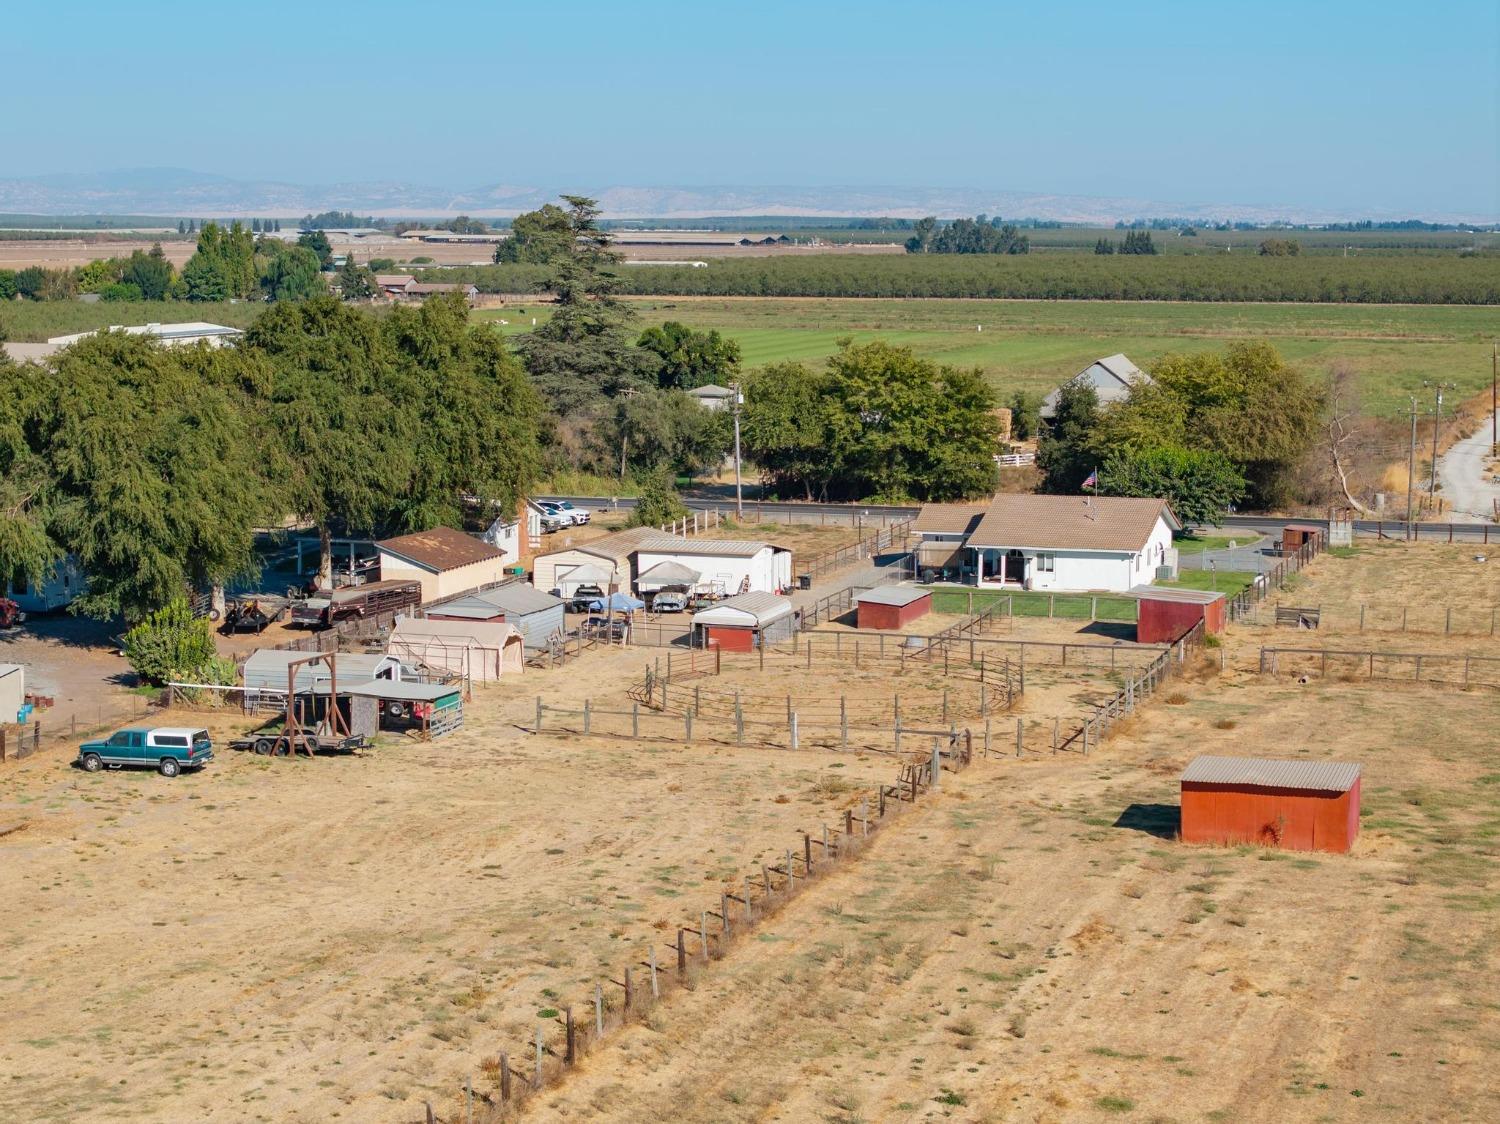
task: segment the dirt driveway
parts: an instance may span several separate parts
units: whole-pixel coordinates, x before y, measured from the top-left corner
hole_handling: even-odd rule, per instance
[[[42,724],[44,737],[53,732],[84,731],[144,713],[144,699],[127,691],[135,684],[134,672],[112,644],[119,631],[118,622],[104,622],[62,614],[30,617],[23,626],[0,633],[0,661],[25,666],[27,690],[55,697],[56,706],[35,715]]]

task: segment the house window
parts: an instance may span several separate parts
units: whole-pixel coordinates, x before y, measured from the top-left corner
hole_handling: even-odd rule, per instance
[[[1036,556],[1037,572],[1042,573],[1055,573],[1055,554],[1051,553],[1038,553]]]

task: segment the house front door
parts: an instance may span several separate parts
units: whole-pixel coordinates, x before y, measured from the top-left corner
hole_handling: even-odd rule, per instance
[[[1006,582],[1014,582],[1018,584],[1024,584],[1026,577],[1026,557],[1020,550],[1012,549],[1007,552],[1004,561],[1004,573]]]

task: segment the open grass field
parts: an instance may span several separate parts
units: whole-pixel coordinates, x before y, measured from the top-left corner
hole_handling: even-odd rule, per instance
[[[113,325],[137,325],[149,323],[174,323],[202,321],[240,328],[247,328],[267,306],[261,302],[189,302],[183,301],[87,303],[72,300],[47,302],[13,301],[0,306],[0,324],[11,342],[40,342],[56,336],[95,330]]]
[[[737,298],[636,300],[644,324],[676,319],[700,329],[716,329],[740,341],[749,368],[783,360],[820,361],[834,352],[841,337],[863,342],[879,339],[908,346],[936,362],[982,368],[1004,396],[1021,389],[1044,393],[1100,356],[1122,351],[1145,368],[1169,352],[1221,349],[1233,340],[1266,340],[1310,373],[1321,374],[1338,361],[1360,371],[1366,412],[1392,415],[1407,407],[1405,394],[1421,391],[1423,380],[1454,382],[1463,398],[1489,385],[1489,353],[1495,328],[1494,310],[1479,307],[928,300],[876,300]]]

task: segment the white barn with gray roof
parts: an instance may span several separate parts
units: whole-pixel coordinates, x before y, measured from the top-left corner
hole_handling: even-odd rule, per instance
[[[663,563],[671,562],[700,574],[695,587],[700,591],[729,596],[750,592],[775,593],[791,588],[791,551],[765,542],[698,538],[683,538],[661,535],[640,541],[635,554],[635,573],[644,574]]]
[[[1123,354],[1118,353],[1095,361],[1068,381],[1067,385],[1087,385],[1094,388],[1100,406],[1110,405],[1128,398],[1132,386],[1151,384],[1151,377]],[[1055,417],[1062,386],[1047,395],[1039,411],[1040,418],[1049,420]]]

